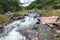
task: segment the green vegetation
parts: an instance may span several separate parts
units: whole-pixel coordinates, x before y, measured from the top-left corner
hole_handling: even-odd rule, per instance
[[[26,10],[25,9],[15,12],[13,13],[15,13],[15,17],[17,17],[23,14],[28,14],[29,10]]]
[[[60,9],[60,0],[37,0],[33,2],[28,6],[26,7],[22,7],[18,5],[20,5],[20,1],[18,0],[0,0],[0,14],[3,13],[10,11],[14,12],[19,11],[17,10],[22,10],[23,13],[24,10],[21,9],[30,10],[34,9],[45,10],[58,9]],[[20,11],[20,12],[21,12],[21,11]]]
[[[9,22],[9,18],[5,16],[0,14],[0,25],[5,24],[7,24]]]
[[[60,11],[55,11],[56,9],[60,9],[60,0],[37,0],[33,2],[29,6],[25,7],[20,6],[20,1],[19,0],[0,0],[0,14],[4,13],[3,14],[9,11],[14,12],[16,14],[16,16],[20,15],[20,14],[27,14],[29,12],[29,10],[32,10],[39,13],[38,14],[40,14],[40,15],[45,15],[45,16],[52,16],[52,15],[60,16]],[[55,11],[55,12],[54,12]]]
[[[54,9],[60,9],[60,0],[37,0],[33,2],[26,8],[29,10],[34,9],[32,8],[43,9],[47,10]]]
[[[14,12],[16,16],[23,14],[28,14],[29,10],[22,9],[22,10],[15,12]]]
[[[43,37],[44,36],[47,40],[49,38],[48,34],[44,33],[44,30],[42,29],[43,28],[38,25],[37,26],[37,30],[40,36]]]
[[[20,8],[19,4],[19,0],[0,0],[0,14],[3,13],[10,11],[15,12],[13,11],[18,11]]]
[[[54,37],[54,39],[52,40],[60,40],[60,36],[58,39],[58,37]]]
[[[9,22],[9,18],[1,14],[7,13],[6,12],[10,11],[15,13],[15,16],[17,16],[21,14],[26,14],[30,11],[28,10],[32,10],[36,12],[40,15],[51,16],[55,15],[56,16],[60,16],[60,0],[37,0],[33,2],[28,6],[27,7],[23,7],[19,6],[20,2],[19,0],[0,0],[0,24],[5,24]],[[42,29],[38,27],[37,31],[39,32],[42,37],[43,34]],[[54,40],[60,40],[60,38],[55,37]],[[43,36],[48,37],[46,35]],[[58,11],[58,9],[59,9],[59,10]]]
[[[60,10],[51,10],[53,9],[49,10],[42,10],[36,9],[32,9],[33,11],[38,13],[39,15],[50,16],[60,16]]]
[[[44,33],[42,28],[38,25],[37,26],[37,30],[41,37],[42,36],[44,36],[47,40],[49,37],[49,35]],[[52,34],[51,32],[52,37],[51,35],[51,40],[60,40],[60,35],[59,37],[55,37],[53,32]]]

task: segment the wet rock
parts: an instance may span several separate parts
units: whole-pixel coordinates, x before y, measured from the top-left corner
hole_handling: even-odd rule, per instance
[[[18,19],[22,19],[26,17],[24,16],[29,16],[27,14],[23,14],[19,16]]]
[[[27,40],[38,40],[38,34],[36,30],[32,29],[33,30],[28,30],[23,33],[24,37],[25,36]]]
[[[38,22],[35,24],[40,24],[41,21],[40,21],[38,17]]]
[[[3,31],[3,25],[0,25],[0,33],[4,32]]]
[[[6,16],[11,19],[14,17],[14,13],[13,13],[9,11],[8,12],[4,14]]]
[[[1,30],[3,28],[1,24],[0,27]]]

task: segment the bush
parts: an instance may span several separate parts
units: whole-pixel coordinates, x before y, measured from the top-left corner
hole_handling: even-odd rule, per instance
[[[0,24],[7,24],[9,22],[9,18],[5,16],[0,14]]]

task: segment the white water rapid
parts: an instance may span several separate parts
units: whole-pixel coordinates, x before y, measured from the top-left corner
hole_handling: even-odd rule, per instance
[[[25,31],[31,29],[35,27],[35,24],[38,22],[38,15],[35,13],[35,14],[34,13],[28,14],[29,15],[24,17],[23,19],[15,21],[14,22],[10,23],[5,26],[5,25],[2,33],[0,33],[0,40],[26,40],[26,37],[25,36],[22,36],[22,34],[19,31]],[[18,31],[18,30],[20,30]]]

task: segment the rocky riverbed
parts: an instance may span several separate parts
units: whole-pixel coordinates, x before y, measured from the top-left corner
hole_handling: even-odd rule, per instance
[[[3,26],[3,28],[1,26],[0,31],[1,31],[0,35],[3,36],[2,38],[0,38],[0,40],[4,40],[5,39],[6,40],[10,39],[10,40],[20,40],[20,37],[21,37],[21,40],[25,39],[24,40],[52,40],[52,34],[53,32],[59,35],[60,34],[60,25],[59,24],[60,24],[60,18],[58,16],[51,16],[51,17],[42,17],[36,13],[22,14],[18,16],[16,18],[14,13],[8,12],[8,13],[4,14],[5,16],[7,16],[8,18],[10,18],[10,23],[8,24]],[[13,39],[11,37],[13,35],[13,37],[17,38],[15,36],[18,36],[18,39],[15,39],[14,38]],[[5,38],[4,38],[4,35],[9,34],[8,36],[5,36]],[[15,33],[15,34],[12,34],[12,33]],[[1,34],[2,32],[3,34]],[[18,35],[20,35],[20,37]],[[18,31],[18,32],[15,31]],[[18,32],[20,32],[18,33]],[[25,29],[25,30],[24,29]],[[24,31],[23,31],[24,30]],[[19,34],[20,33],[20,34]]]

